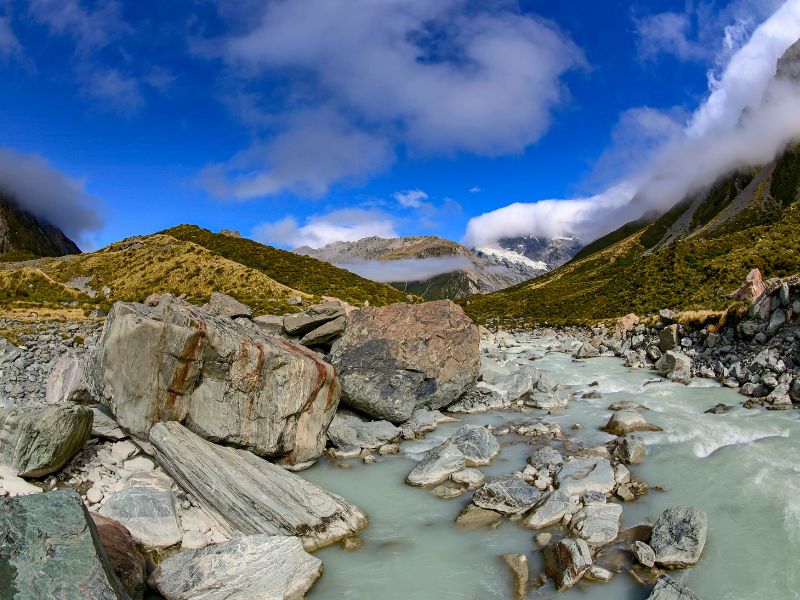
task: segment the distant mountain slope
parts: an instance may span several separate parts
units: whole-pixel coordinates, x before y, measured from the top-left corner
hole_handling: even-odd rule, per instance
[[[59,256],[69,254],[77,254],[81,251],[74,242],[65,236],[61,230],[39,220],[29,213],[19,208],[16,203],[0,194],[0,261],[22,260],[46,256]]]
[[[380,306],[396,302],[407,301],[406,294],[390,286],[365,279],[343,269],[338,268],[324,261],[263,245],[248,239],[216,234],[193,225],[181,225],[161,232],[174,238],[200,245],[214,254],[237,262],[245,266],[259,271],[279,283],[314,296],[334,296],[358,306],[366,302]]]
[[[666,307],[679,310],[698,309],[724,309],[731,303],[719,293],[733,291],[753,267],[760,268],[766,278],[800,273],[800,149],[799,145],[790,148],[776,161],[761,168],[740,171],[718,182],[706,192],[684,200],[651,224],[645,221],[630,223],[587,246],[574,260],[538,279],[486,296],[474,296],[461,301],[466,311],[478,321],[578,323],[620,316],[628,312],[647,314]]]
[[[496,243],[501,248],[518,254],[538,263],[543,263],[545,270],[550,271],[571,260],[583,246],[582,241],[575,236],[568,236],[546,239],[531,235],[512,238],[501,239]]]
[[[393,286],[405,292],[416,294],[426,299],[457,298],[472,294],[492,292],[532,278],[544,272],[544,268],[523,257],[510,252],[498,251],[473,251],[457,243],[435,236],[416,236],[412,237],[387,238],[371,237],[351,242],[335,242],[318,249],[313,249],[307,246],[295,249],[295,253],[311,256],[343,267],[366,276],[374,272],[382,278],[393,276],[386,273],[403,273],[399,280],[390,282]],[[375,263],[382,260],[385,265]]]

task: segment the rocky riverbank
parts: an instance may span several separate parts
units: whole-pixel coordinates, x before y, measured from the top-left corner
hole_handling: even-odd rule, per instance
[[[321,572],[321,562],[308,553],[334,543],[357,550],[368,516],[361,508],[297,475],[324,454],[334,461],[380,463],[404,451],[404,441],[420,439],[462,415],[504,411],[504,426],[464,424],[429,450],[408,473],[406,481],[442,500],[463,503],[456,527],[495,527],[505,519],[537,533],[532,551],[543,553],[544,569],[531,573],[525,556],[504,555],[521,598],[529,588],[551,585],[558,589],[607,581],[626,573],[650,588],[653,599],[697,597],[663,572],[696,564],[706,543],[709,516],[699,507],[674,507],[633,528],[622,529],[624,506],[647,494],[650,486],[635,475],[648,453],[640,433],[661,431],[633,401],[617,402],[605,427],[610,442],[588,448],[548,417],[563,413],[576,399],[601,397],[597,390],[569,388],[535,364],[549,351],[571,352],[577,360],[619,355],[632,367],[654,367],[660,376],[685,384],[715,361],[732,364],[713,373],[724,385],[763,386],[771,393],[751,395],[773,409],[787,404],[773,392],[785,389],[790,405],[797,382],[795,284],[789,282],[760,294],[746,320],[716,331],[682,329],[665,310],[657,323],[639,323],[633,315],[619,321],[615,330],[510,332],[479,331],[452,302],[355,309],[332,299],[294,315],[253,317],[247,307],[219,294],[205,308],[168,296],[150,298],[145,305],[118,303],[104,321],[5,320],[2,327],[17,344],[4,343],[0,355],[4,408],[0,411],[1,531],[20,531],[27,526],[16,517],[35,503],[45,519],[52,501],[95,532],[90,537],[63,539],[63,546],[96,558],[74,577],[86,582],[104,572],[101,597],[140,597],[149,588],[167,598],[295,598],[309,590]],[[38,550],[23,539],[2,546],[0,560],[14,565],[20,590]],[[510,443],[529,448],[528,460],[503,475],[488,477],[483,472]],[[64,567],[56,555],[47,585],[57,585]],[[781,327],[769,327],[779,309],[786,319]],[[735,366],[749,360],[745,382]],[[180,580],[188,569],[199,576]]]

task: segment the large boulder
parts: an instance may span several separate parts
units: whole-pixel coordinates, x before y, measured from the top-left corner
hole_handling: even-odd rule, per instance
[[[306,552],[300,539],[296,537],[261,535],[253,535],[235,539],[228,542],[206,548],[182,552],[161,562],[148,580],[168,600],[295,600],[302,599],[322,573],[322,561]]]
[[[708,527],[706,512],[694,507],[679,507],[670,508],[664,511],[658,519],[653,527],[650,544],[655,554],[655,564],[665,568],[682,568],[696,564],[703,550],[706,540]]]
[[[374,418],[400,423],[409,419],[415,410],[420,407],[438,409],[454,402],[477,380],[480,365],[478,328],[457,305],[448,300],[414,305],[402,303],[379,308],[367,307],[351,313],[348,317],[347,327],[331,359],[339,372],[343,393],[343,402]]]
[[[91,517],[95,525],[100,542],[109,560],[110,565],[125,589],[134,600],[141,600],[146,590],[146,566],[145,561],[129,531],[122,524],[97,514],[92,514]]]
[[[0,465],[8,466],[19,475],[25,477],[42,477],[60,470],[82,447],[90,435],[92,428],[93,414],[90,409],[70,404],[34,409],[0,409]]]
[[[72,352],[67,352],[57,360],[46,382],[46,403],[55,405],[67,402],[84,403],[89,403],[93,401],[85,380],[86,362],[84,358]]]
[[[695,594],[690,590],[667,575],[661,575],[658,579],[655,586],[646,600],[700,600],[700,597]]]
[[[613,435],[620,436],[624,436],[630,433],[641,431],[663,431],[660,427],[648,423],[639,412],[631,410],[622,410],[613,413],[603,430]]]
[[[181,488],[191,493],[201,506],[214,517],[230,536],[263,534],[299,536],[308,551],[353,535],[366,526],[367,519],[361,511],[341,498],[276,465],[263,460],[247,451],[217,445],[206,441],[176,422],[154,424],[149,434],[157,461]]]
[[[102,336],[90,361],[88,374],[96,393],[112,410],[120,426],[145,440],[154,423],[161,421],[179,421],[206,439],[247,449],[260,456],[270,457],[291,465],[305,463],[319,457],[326,444],[325,432],[336,411],[339,397],[339,388],[334,369],[313,352],[303,347],[264,333],[256,327],[246,327],[165,294],[156,307],[117,302],[107,318]]]
[[[17,600],[38,600],[56,598],[63,600],[130,600],[114,573],[101,545],[95,528],[77,492],[73,490],[60,490],[47,493],[13,498],[0,498],[0,563],[0,597]]]

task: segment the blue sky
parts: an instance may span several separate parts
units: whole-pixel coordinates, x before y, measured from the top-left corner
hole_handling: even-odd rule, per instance
[[[723,74],[729,60],[783,2],[769,0],[606,2],[573,1],[361,0],[219,1],[0,0],[0,182],[35,212],[63,226],[87,249],[188,221],[215,230],[226,227],[283,247],[372,234],[437,234],[461,241],[471,218],[515,203],[598,194],[625,178],[674,124],[681,128],[709,96],[708,73]],[[658,124],[651,140],[646,135],[649,122]]]

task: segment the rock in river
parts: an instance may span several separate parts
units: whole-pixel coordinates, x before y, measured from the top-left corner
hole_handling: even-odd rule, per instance
[[[182,552],[161,562],[151,576],[149,580],[167,600],[296,600],[304,598],[305,594],[322,574],[322,561],[304,551],[300,538],[295,537],[260,535],[254,535],[235,539],[228,542],[206,548]]]
[[[112,410],[119,425],[145,440],[153,424],[160,421],[179,421],[204,438],[247,449],[260,456],[275,458],[292,465],[305,463],[320,456],[326,444],[325,432],[336,411],[339,397],[339,388],[334,369],[313,352],[303,347],[264,333],[256,327],[246,327],[165,294],[156,307],[117,301],[107,318],[100,341],[90,358],[87,376],[94,391]]]
[[[416,408],[438,409],[456,401],[477,379],[480,366],[478,327],[449,299],[416,305],[400,303],[384,307],[366,307],[349,314],[346,329],[332,358],[341,379],[344,403],[376,419],[386,419],[397,424],[408,420]]]
[[[558,591],[570,588],[576,584],[586,573],[593,563],[589,547],[583,539],[577,539],[565,538],[544,548],[545,572],[555,579]]]
[[[8,466],[18,474],[25,477],[41,477],[60,470],[86,442],[92,430],[93,413],[90,409],[70,404],[36,409],[24,408],[0,409],[0,464]]]
[[[574,515],[570,523],[571,530],[574,536],[583,539],[593,548],[610,544],[616,539],[619,533],[619,524],[622,513],[622,508],[619,504],[609,503],[605,504],[592,504],[584,507]]]
[[[565,515],[573,513],[577,511],[577,503],[574,498],[560,490],[555,490],[546,494],[540,499],[522,522],[523,526],[533,529],[540,529],[560,522]]]
[[[451,475],[464,469],[466,464],[464,455],[456,445],[446,441],[446,442],[428,451],[421,462],[408,474],[406,481],[409,485],[420,486],[437,484],[448,479]]]
[[[262,534],[299,536],[308,551],[353,535],[366,526],[367,519],[361,511],[341,498],[276,465],[263,460],[247,451],[217,445],[206,441],[175,422],[158,423],[151,429],[150,439],[157,460],[167,473],[184,489],[192,494],[205,509],[224,525],[231,536]]]
[[[662,431],[662,429],[654,425],[648,423],[638,411],[622,410],[613,413],[603,430],[615,436],[624,436],[632,432],[645,431]]]
[[[667,575],[663,575],[658,578],[655,586],[646,600],[700,600],[699,596],[690,591],[687,587],[677,582]]]
[[[472,501],[478,507],[508,515],[520,514],[532,508],[541,496],[541,492],[536,488],[527,484],[518,476],[512,474],[489,481],[475,492]]]
[[[556,474],[557,488],[572,496],[580,496],[591,491],[597,491],[605,494],[612,491],[615,484],[614,473],[608,460],[603,458],[589,457],[570,457]]]
[[[655,564],[665,568],[683,568],[697,563],[703,550],[707,535],[707,517],[705,512],[695,507],[673,507],[664,511],[656,522],[653,528],[650,544],[655,554]]]
[[[39,600],[55,598],[62,600],[124,600],[128,599],[101,546],[94,526],[76,490],[59,490],[47,493],[15,498],[0,498],[0,563],[0,597],[17,600]]]
[[[494,435],[483,426],[466,424],[458,428],[455,433],[450,436],[449,441],[457,447],[464,455],[466,466],[470,467],[483,466],[488,465],[491,461],[500,451],[500,447],[498,442]]]

